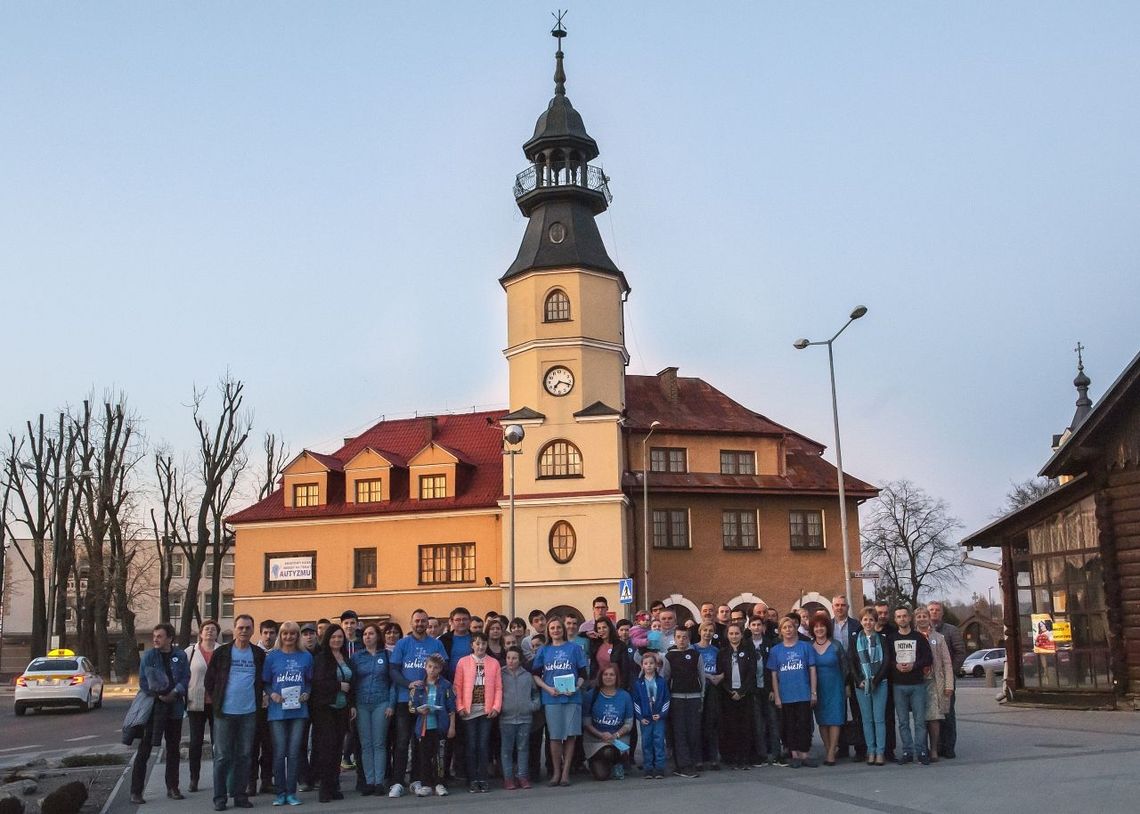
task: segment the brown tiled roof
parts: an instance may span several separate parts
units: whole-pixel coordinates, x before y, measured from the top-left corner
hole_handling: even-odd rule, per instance
[[[663,390],[658,376],[628,375],[626,379],[626,428],[638,432],[648,431],[651,422],[660,421],[659,431],[729,434],[734,433],[774,437],[793,436],[822,451],[824,446],[738,403],[700,378],[692,377],[677,377],[677,400],[671,400]]]
[[[344,461],[336,457],[330,455],[318,453],[309,450],[305,450],[303,454],[306,454],[323,465],[330,470],[336,472],[343,472],[344,465]]]
[[[306,508],[285,508],[282,489],[229,517],[228,522],[237,524],[273,520],[436,511],[496,507],[503,489],[501,460],[502,434],[499,421],[506,412],[502,410],[380,422],[346,443],[331,456],[325,455],[320,457],[337,462],[341,471],[345,462],[367,447],[408,460],[433,441],[471,465],[458,480],[459,493],[454,497],[427,501],[410,499],[407,482],[394,480],[393,486],[402,489],[386,502],[361,504],[341,502]]]
[[[631,375],[626,378],[627,415],[626,430],[637,434],[647,432],[652,421],[660,421],[659,432],[706,434],[738,434],[783,438],[786,443],[786,475],[724,475],[717,473],[649,473],[649,485],[652,490],[733,493],[837,494],[836,468],[821,457],[825,446],[738,403],[700,378],[676,376],[676,399],[669,397],[668,377]],[[877,488],[847,473],[844,483],[846,492],[855,497],[875,497]],[[625,472],[622,485],[628,490],[641,489],[640,472]]]

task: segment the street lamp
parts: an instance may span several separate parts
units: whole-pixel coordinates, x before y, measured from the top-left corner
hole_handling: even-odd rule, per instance
[[[837,461],[837,474],[844,573],[845,594],[849,602],[852,601],[851,592],[851,578],[844,478],[834,367],[833,343],[852,322],[864,316],[868,310],[865,306],[860,305],[851,311],[848,321],[827,341],[810,341],[806,339],[799,339],[792,345],[799,351],[814,345],[826,345],[828,350],[835,440]]]
[[[661,421],[653,420],[649,426],[649,431],[642,440],[643,464],[642,472],[643,490],[643,552],[642,575],[644,608],[648,609],[650,604],[648,560],[649,554],[649,518],[648,495],[648,449],[647,444],[655,429],[661,425]]]
[[[505,447],[502,454],[509,456],[510,464],[509,487],[509,522],[510,526],[509,535],[510,562],[509,571],[509,614],[512,619],[516,618],[515,586],[516,572],[515,565],[516,541],[515,510],[515,456],[521,454],[522,450],[515,448],[524,440],[525,432],[522,426],[515,424],[507,426],[504,432]]]

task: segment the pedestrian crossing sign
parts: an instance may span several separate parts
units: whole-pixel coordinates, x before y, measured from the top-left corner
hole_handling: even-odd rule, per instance
[[[619,591],[619,603],[625,605],[629,605],[633,604],[633,578],[624,578],[619,580],[618,593]]]

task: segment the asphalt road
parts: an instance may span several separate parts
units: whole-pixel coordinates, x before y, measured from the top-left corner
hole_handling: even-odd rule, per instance
[[[121,723],[132,699],[128,696],[106,696],[102,708],[85,713],[64,709],[59,710],[29,711],[22,717],[16,717],[13,710],[13,693],[0,693],[0,769],[18,766],[39,757],[56,758],[68,753],[129,752],[121,743]]]

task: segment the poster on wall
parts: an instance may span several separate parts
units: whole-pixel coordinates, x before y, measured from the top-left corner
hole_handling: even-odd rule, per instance
[[[1071,625],[1069,621],[1057,619],[1053,623],[1053,641],[1057,650],[1071,650],[1073,646],[1072,638]]]
[[[288,557],[269,558],[269,581],[306,580],[313,580],[313,556],[294,556]]]
[[[1038,654],[1056,654],[1056,643],[1054,637],[1054,624],[1050,614],[1031,614],[1033,653]]]

